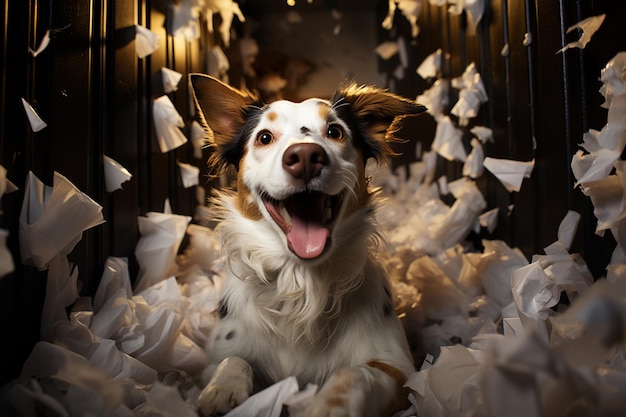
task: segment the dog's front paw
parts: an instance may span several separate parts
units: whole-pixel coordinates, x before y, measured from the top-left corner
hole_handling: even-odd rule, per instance
[[[242,389],[233,385],[231,386],[224,386],[208,385],[201,393],[197,401],[197,409],[199,414],[204,417],[216,416],[225,414],[245,401],[249,395],[246,389]]]
[[[249,364],[241,358],[235,357],[229,357],[222,361],[215,371],[213,377],[208,385],[204,388],[199,396],[196,404],[198,413],[205,417],[221,415],[225,414],[245,401],[249,396],[252,391],[252,370]]]
[[[301,417],[350,417],[350,411],[349,406],[346,402],[347,398],[343,395],[330,396],[318,395],[313,397]]]

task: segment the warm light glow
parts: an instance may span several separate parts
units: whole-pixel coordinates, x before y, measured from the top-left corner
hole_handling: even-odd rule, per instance
[[[287,0],[287,4],[290,6],[295,6],[295,0]]]

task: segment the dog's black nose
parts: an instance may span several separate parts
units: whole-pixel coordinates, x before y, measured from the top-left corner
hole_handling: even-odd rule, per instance
[[[305,185],[320,174],[324,166],[328,165],[329,161],[328,156],[325,151],[320,145],[313,143],[298,143],[288,147],[283,155],[282,163],[285,170],[291,174],[295,178],[303,180]]]

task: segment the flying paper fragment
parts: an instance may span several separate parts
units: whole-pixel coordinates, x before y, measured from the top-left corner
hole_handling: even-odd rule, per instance
[[[471,143],[472,149],[465,162],[463,167],[462,174],[471,178],[475,179],[481,177],[483,173],[484,169],[483,165],[484,157],[484,151],[482,145],[480,141],[476,139],[472,139]]]
[[[199,177],[200,169],[193,165],[180,162],[176,162],[179,167],[181,178],[184,188],[189,188],[195,186],[199,184]]]
[[[112,192],[118,189],[122,188],[121,184],[129,180],[132,176],[129,171],[116,161],[109,157],[103,154],[104,165],[105,183],[107,192]]]
[[[441,47],[434,52],[427,56],[423,61],[418,67],[416,71],[423,79],[433,78],[437,76],[441,70],[442,60],[442,52]]]
[[[138,217],[138,225],[141,236],[135,248],[135,254],[143,275],[138,281],[135,291],[147,288],[159,282],[169,276],[176,267],[175,260],[178,248],[185,234],[187,224],[191,221],[191,217],[164,213],[150,212],[143,216]]]
[[[180,73],[165,67],[164,66],[161,70],[163,89],[165,93],[169,93],[178,90],[178,84],[182,78],[182,74]]]
[[[24,108],[30,124],[31,128],[34,132],[38,132],[45,128],[47,125],[41,118],[30,104],[23,98],[21,98],[22,102]]]
[[[6,178],[7,171],[1,164],[0,166],[0,197],[1,199],[4,194],[7,194],[18,190],[18,188],[10,181]],[[2,213],[0,209],[0,214]]]
[[[219,30],[224,45],[228,48],[230,45],[230,33],[233,19],[236,15],[240,22],[245,22],[246,20],[239,7],[238,3],[232,0],[211,0],[206,2],[206,6],[205,11],[206,15],[207,27],[210,33],[213,33],[213,14],[219,13],[221,18],[221,22]]]
[[[487,228],[488,232],[492,234],[497,225],[499,210],[498,206],[495,208],[484,213],[479,216],[479,221],[481,226]]]
[[[380,44],[375,48],[375,52],[384,60],[387,60],[398,53],[398,46],[397,42],[391,41],[387,41]]]
[[[102,215],[102,207],[75,187],[70,181],[55,171],[53,187],[47,187],[30,172],[27,178],[24,199],[20,216],[20,246],[23,263],[32,265],[41,270],[46,269],[50,260],[60,253],[68,254],[81,238],[83,231],[105,222]]]
[[[32,56],[36,57],[47,48],[50,42],[50,32],[51,31],[47,30],[44,35],[39,45],[36,50],[33,50],[33,49],[29,47],[28,49]]]
[[[193,146],[194,152],[193,154],[194,158],[201,159],[203,158],[202,152],[203,148],[204,148],[210,144],[206,137],[206,132],[202,126],[198,122],[194,120],[191,126],[191,141]]]
[[[455,127],[448,116],[443,116],[438,121],[434,140],[431,146],[436,152],[444,158],[450,161],[456,160],[465,162],[467,155],[462,140],[463,131]]]
[[[562,220],[559,226],[558,231],[558,240],[565,249],[569,250],[573,241],[574,237],[576,233],[581,216],[578,212],[569,210],[566,215]]]
[[[199,11],[198,7],[194,5],[192,1],[182,1],[180,2],[174,2],[171,6],[172,11],[171,26],[172,36],[175,37],[184,36],[187,41],[191,42],[199,38],[201,33],[200,26]]]
[[[169,97],[164,95],[154,100],[153,105],[153,113],[154,123],[157,139],[161,152],[165,153],[182,145],[188,141],[180,129],[185,126],[183,119],[174,106]]]
[[[476,136],[483,144],[487,143],[488,141],[493,142],[493,133],[492,129],[489,128],[484,126],[475,126],[470,129],[470,132]]]
[[[142,59],[151,54],[158,49],[159,45],[159,36],[154,32],[140,25],[136,25],[135,46],[137,56]]]
[[[12,255],[7,246],[7,239],[10,231],[4,229],[0,229],[0,279],[14,271],[15,266]]]
[[[384,29],[391,30],[393,27],[393,20],[397,9],[399,9],[404,17],[408,20],[411,26],[411,36],[414,38],[418,36],[419,32],[419,26],[416,24],[423,4],[423,0],[388,0],[388,13],[381,25]]]
[[[579,39],[576,41],[569,43],[555,53],[563,52],[570,48],[579,48],[583,49],[591,39],[591,38],[600,27],[602,24],[606,16],[605,14],[601,14],[601,15],[589,17],[571,26],[567,29],[566,33],[570,33],[575,29],[580,29],[582,33]]]
[[[534,167],[534,160],[528,162],[524,162],[511,160],[486,157],[483,165],[488,170],[498,179],[509,192],[519,192],[524,178],[530,178]]]

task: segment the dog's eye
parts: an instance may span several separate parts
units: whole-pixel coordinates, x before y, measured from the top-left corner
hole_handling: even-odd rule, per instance
[[[338,125],[330,125],[328,128],[327,133],[327,137],[334,140],[339,140],[343,138],[344,132],[342,128]]]
[[[274,137],[272,133],[266,130],[259,132],[256,139],[256,144],[259,145],[263,146],[271,144],[274,140]]]

